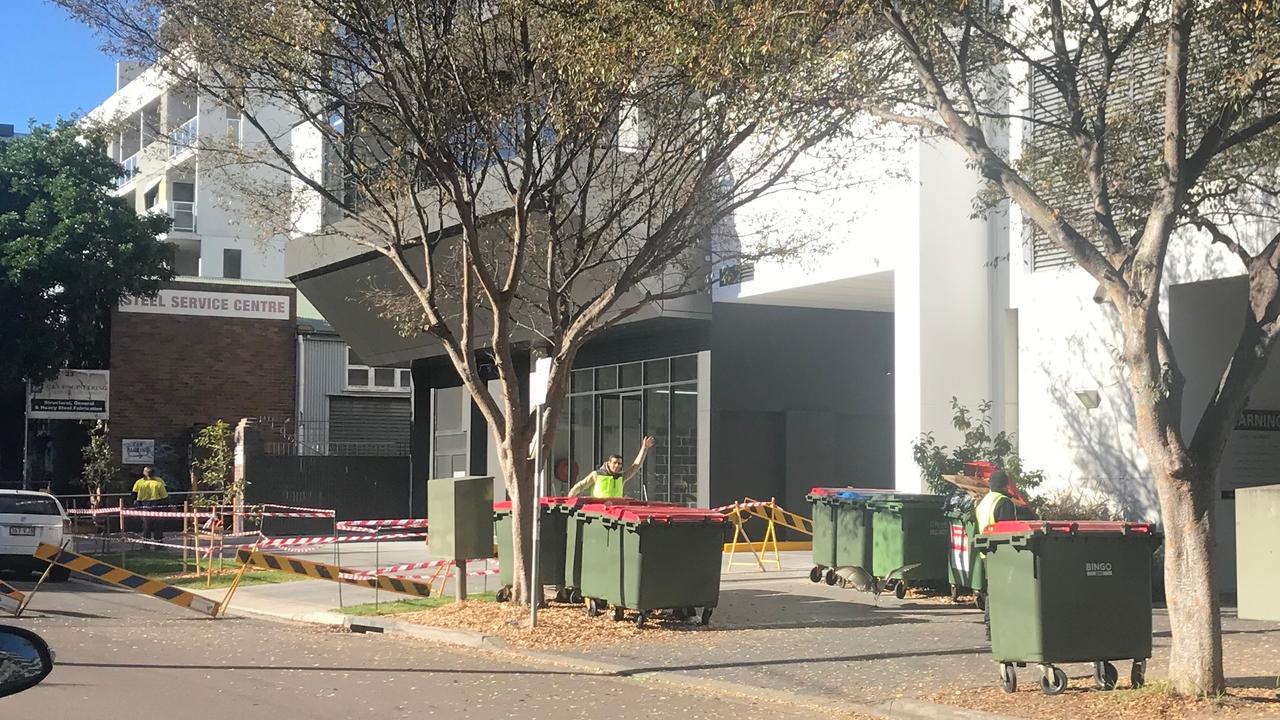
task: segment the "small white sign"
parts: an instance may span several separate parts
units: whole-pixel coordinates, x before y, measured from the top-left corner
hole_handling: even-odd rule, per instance
[[[156,297],[126,297],[121,299],[118,308],[120,312],[257,319],[286,320],[291,319],[290,304],[291,298],[286,295],[276,295],[201,291],[169,288],[160,290]]]
[[[122,465],[148,465],[154,463],[155,439],[122,439]]]
[[[552,362],[551,358],[541,358],[536,360],[534,368],[529,378],[530,405],[535,406],[545,405],[548,388]]]
[[[31,385],[28,394],[27,416],[34,419],[107,419],[109,415],[109,370],[62,369],[58,377],[38,385]]]

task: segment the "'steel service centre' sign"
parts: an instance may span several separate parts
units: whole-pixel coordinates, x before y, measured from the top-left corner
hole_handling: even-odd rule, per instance
[[[118,309],[122,312],[220,317],[254,319],[290,320],[290,296],[170,289],[161,289],[156,297],[122,297]]]
[[[62,369],[58,377],[38,385],[32,384],[29,389],[27,415],[34,419],[108,419],[109,370]]]

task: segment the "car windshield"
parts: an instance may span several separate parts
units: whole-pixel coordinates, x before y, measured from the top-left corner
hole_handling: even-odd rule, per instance
[[[61,515],[58,505],[52,498],[35,496],[17,495],[0,495],[0,514],[51,515],[56,516]]]

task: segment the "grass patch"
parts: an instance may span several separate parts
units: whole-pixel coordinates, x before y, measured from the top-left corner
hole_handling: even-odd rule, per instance
[[[370,603],[344,607],[335,611],[344,614],[358,616],[383,616],[439,608],[453,603],[455,599],[451,597],[431,598],[415,598],[390,602]],[[493,602],[496,596],[492,591],[478,594],[468,594],[468,601],[475,602]]]
[[[202,571],[199,575],[192,573],[189,568],[184,573],[182,557],[161,553],[130,553],[125,556],[122,567],[138,574],[177,586],[199,588],[203,587],[216,588],[229,587],[239,569],[238,563],[230,559],[223,561],[223,571],[219,574],[216,561],[211,583],[206,571]],[[305,579],[304,576],[278,571],[252,568],[244,574],[241,585],[277,584]],[[101,558],[108,562],[119,561],[119,557],[113,558],[108,555]]]

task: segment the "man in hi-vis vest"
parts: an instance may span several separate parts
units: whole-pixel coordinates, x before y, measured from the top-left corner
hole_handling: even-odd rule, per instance
[[[989,491],[976,506],[974,510],[978,532],[981,533],[999,521],[1018,520],[1016,506],[1011,498],[1010,479],[1004,470],[996,469],[989,478]],[[989,600],[984,605],[984,619],[986,627],[986,640],[991,640],[990,610],[991,604]],[[986,553],[980,554],[985,561]]]
[[[589,493],[593,498],[615,498],[624,496],[625,486],[640,470],[646,459],[648,450],[657,443],[653,437],[645,436],[642,445],[633,463],[624,468],[622,456],[616,454],[612,455],[596,470],[590,473],[568,491],[569,496],[577,496]]]

